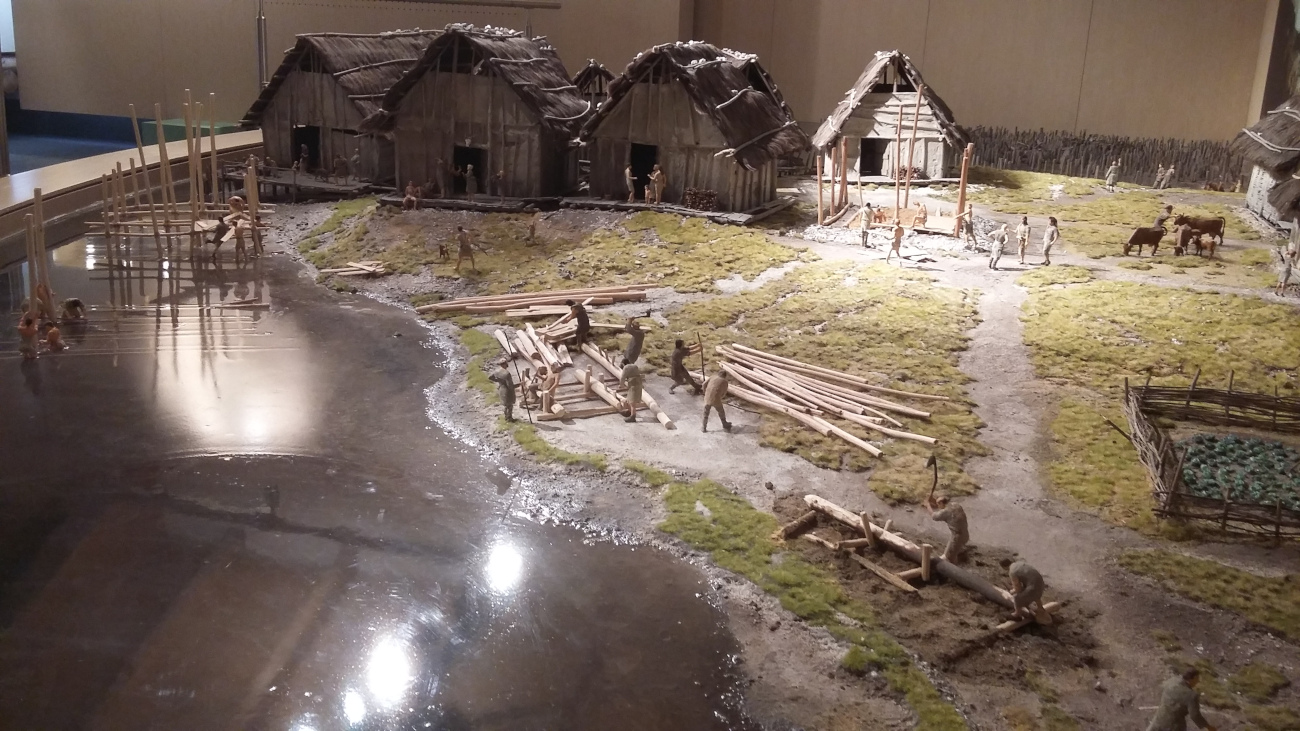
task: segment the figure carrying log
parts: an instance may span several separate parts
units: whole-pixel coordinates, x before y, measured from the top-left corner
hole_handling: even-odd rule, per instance
[[[620,376],[620,385],[627,387],[627,400],[629,408],[629,414],[624,421],[631,423],[636,422],[636,414],[638,406],[642,403],[642,394],[644,382],[640,369],[635,362],[627,362],[622,369]]]

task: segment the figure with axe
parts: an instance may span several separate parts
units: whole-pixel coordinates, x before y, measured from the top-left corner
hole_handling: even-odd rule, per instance
[[[967,516],[959,504],[953,503],[945,496],[934,497],[938,481],[937,459],[932,455],[927,462],[927,466],[933,469],[932,489],[924,502],[932,520],[946,523],[950,531],[950,537],[941,557],[945,560],[956,563],[961,560],[969,540]]]

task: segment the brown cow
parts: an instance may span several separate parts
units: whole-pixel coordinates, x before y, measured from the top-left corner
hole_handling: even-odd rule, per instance
[[[1129,240],[1124,246],[1124,255],[1128,256],[1135,245],[1138,251],[1138,256],[1142,255],[1143,246],[1151,246],[1151,256],[1156,254],[1160,241],[1167,232],[1164,227],[1140,227],[1135,229]]]
[[[1174,225],[1178,226],[1186,224],[1200,231],[1204,235],[1210,237],[1217,237],[1219,245],[1223,243],[1223,237],[1226,230],[1226,219],[1222,217],[1193,217],[1181,214],[1174,218]]]
[[[1189,225],[1183,224],[1175,228],[1175,233],[1174,252],[1176,256],[1181,256],[1189,250],[1189,246],[1193,239],[1194,230]]]

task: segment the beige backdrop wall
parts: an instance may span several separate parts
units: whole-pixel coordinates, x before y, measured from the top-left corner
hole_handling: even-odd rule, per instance
[[[657,43],[694,37],[761,55],[801,121],[815,126],[844,94],[874,51],[899,49],[912,56],[933,88],[949,103],[961,124],[1075,130],[1143,137],[1227,138],[1254,119],[1266,64],[1261,65],[1261,50],[1271,43],[1277,0],[562,0],[558,11],[370,0],[265,0],[271,69],[296,33],[316,31],[372,32],[411,27],[437,28],[455,20],[520,28],[527,24],[551,39],[572,71],[593,57],[618,71],[639,51]],[[254,29],[256,0],[13,0],[23,106],[32,109],[121,115],[131,101],[150,115],[154,101],[163,103],[165,116],[179,116],[182,89],[217,92],[221,119],[238,120],[257,92]]]

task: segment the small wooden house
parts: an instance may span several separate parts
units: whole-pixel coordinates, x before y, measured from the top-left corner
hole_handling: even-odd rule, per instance
[[[591,58],[586,66],[574,75],[572,82],[581,96],[586,100],[592,103],[593,109],[598,108],[608,97],[609,84],[616,77],[603,65]]]
[[[392,143],[373,134],[358,134],[363,120],[377,110],[384,94],[419,58],[438,32],[417,30],[372,34],[317,33],[300,35],[241,122],[247,128],[261,127],[263,133],[265,156],[285,168],[300,157],[302,146],[307,147],[310,169],[330,167],[338,156],[350,159],[359,154],[358,177],[377,182],[394,183]]]
[[[1247,191],[1246,202],[1249,209],[1274,224],[1292,226],[1300,215],[1300,180],[1295,177],[1300,171],[1300,93],[1279,107],[1265,114],[1261,120],[1251,127],[1243,129],[1231,144],[1231,151],[1243,157],[1247,163],[1254,166]]]
[[[913,149],[911,167],[918,169],[924,179],[950,178],[960,166],[963,152],[969,140],[965,131],[956,124],[952,112],[934,90],[925,84],[918,70],[907,56],[898,51],[877,53],[856,82],[813,136],[813,148],[827,157],[826,170],[832,169],[830,152],[838,150],[842,140],[848,140],[849,179],[883,176],[893,178],[901,111],[902,129],[901,169],[906,170],[908,149]],[[914,124],[916,129],[916,144],[909,144]],[[918,117],[917,112],[917,89],[922,89]]]
[[[579,95],[555,49],[542,38],[531,38],[512,30],[452,24],[425,50],[421,58],[385,95],[378,110],[367,119],[362,130],[385,134],[393,142],[398,179],[449,186],[451,193],[465,192],[467,177],[453,174],[473,166],[478,191],[514,197],[558,196],[577,186],[577,155],[571,141],[594,107]],[[498,173],[504,173],[500,187],[488,179]]]
[[[781,155],[806,149],[808,141],[776,86],[756,57],[693,41],[660,45],[638,55],[621,75],[610,84],[608,99],[583,128],[580,140],[592,160],[590,188],[592,196],[626,200],[625,167],[631,164],[639,199],[655,164],[659,164],[667,177],[663,202],[681,202],[686,188],[717,193],[717,207],[727,211],[747,211],[776,198],[777,173],[776,162]]]

